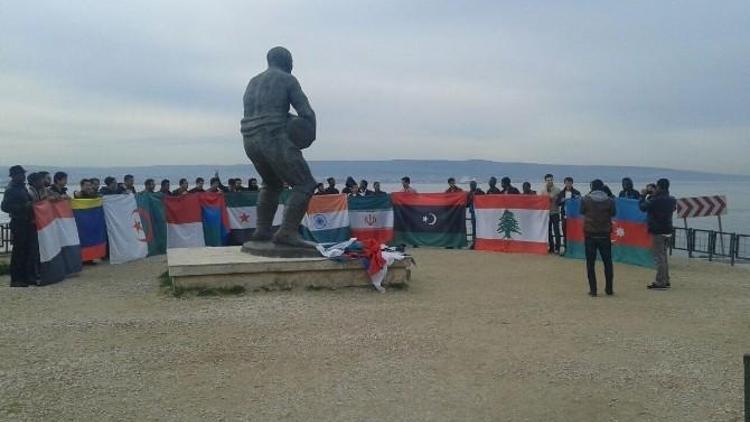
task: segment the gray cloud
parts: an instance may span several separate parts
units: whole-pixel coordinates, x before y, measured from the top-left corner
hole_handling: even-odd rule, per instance
[[[747,150],[750,145],[750,43],[750,3],[741,0],[716,3],[695,1],[637,2],[396,2],[166,2],[3,2],[0,15],[0,133],[4,163],[131,165],[246,162],[238,132],[242,93],[248,78],[265,67],[264,52],[273,45],[287,45],[295,56],[295,71],[319,116],[319,140],[305,153],[311,159],[474,158],[535,162],[646,165],[750,174]]]

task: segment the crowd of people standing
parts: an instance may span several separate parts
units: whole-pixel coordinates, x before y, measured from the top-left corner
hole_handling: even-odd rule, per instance
[[[605,269],[605,292],[609,295],[613,294],[613,271],[610,234],[612,230],[612,219],[616,214],[615,196],[610,188],[598,179],[591,182],[590,192],[584,195],[574,187],[573,177],[565,177],[562,187],[557,187],[553,174],[545,174],[543,189],[539,192],[532,190],[530,181],[523,182],[521,190],[513,186],[509,177],[500,178],[500,188],[496,177],[489,178],[486,192],[474,181],[469,182],[468,203],[473,228],[476,233],[473,198],[478,195],[546,195],[549,199],[548,253],[558,254],[567,247],[567,235],[566,201],[581,197],[581,213],[584,219],[585,252],[590,296],[598,295],[594,267],[597,255],[601,256]],[[27,173],[23,167],[17,165],[10,168],[9,175],[11,181],[5,192],[2,203],[2,210],[10,215],[13,246],[11,261],[11,286],[24,286],[35,283],[36,237],[32,204],[44,200],[55,201],[72,198],[94,198],[115,194],[136,193],[134,175],[124,175],[122,182],[111,176],[105,177],[103,185],[96,177],[80,179],[78,190],[68,194],[68,175],[61,171],[51,174],[46,171]],[[617,197],[639,200],[640,209],[648,214],[648,230],[653,238],[653,254],[657,269],[656,280],[647,287],[654,289],[664,289],[670,287],[667,259],[667,250],[673,230],[671,218],[677,202],[669,194],[669,180],[661,179],[639,191],[635,189],[631,178],[622,178],[622,188]],[[145,179],[143,192],[175,196],[199,192],[227,192],[260,191],[257,178],[249,178],[245,187],[241,178],[230,178],[225,185],[216,173],[210,180],[207,188],[202,177],[195,178],[192,189],[187,179],[181,177],[176,188],[172,189],[170,179],[161,179],[158,191],[154,178]],[[352,177],[347,177],[343,189],[339,190],[333,177],[329,177],[326,182],[317,184],[315,195],[344,194],[350,197],[386,195],[379,181],[374,181],[370,190],[368,180],[357,181]],[[417,193],[409,176],[401,178],[400,192]],[[463,192],[452,176],[447,181],[446,193]]]

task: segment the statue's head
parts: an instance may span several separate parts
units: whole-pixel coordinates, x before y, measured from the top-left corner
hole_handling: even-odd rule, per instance
[[[291,53],[285,48],[280,46],[278,46],[269,50],[267,54],[267,58],[268,66],[280,69],[288,73],[291,73],[293,66],[293,62]]]

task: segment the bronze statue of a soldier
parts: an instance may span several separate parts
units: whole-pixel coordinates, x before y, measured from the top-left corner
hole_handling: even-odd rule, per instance
[[[311,196],[316,186],[316,182],[301,152],[315,140],[316,117],[297,79],[291,74],[293,65],[291,53],[283,47],[274,47],[267,54],[268,68],[250,80],[244,94],[244,116],[240,123],[246,153],[262,178],[262,182],[257,205],[257,226],[251,241],[272,241],[278,245],[309,248],[314,244],[301,239],[298,232],[300,223],[306,211]],[[285,207],[282,224],[276,233],[272,233],[272,222],[277,209],[284,181],[293,188]],[[290,105],[295,109],[297,116],[290,114]]]

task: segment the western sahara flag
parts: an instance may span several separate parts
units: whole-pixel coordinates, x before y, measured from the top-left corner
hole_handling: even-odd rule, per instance
[[[652,238],[647,229],[647,215],[639,209],[638,200],[632,199],[616,198],[616,214],[612,221],[613,225],[611,236],[613,261],[647,267],[653,267]],[[566,200],[567,232],[567,249],[564,256],[570,258],[576,258],[585,259],[585,239],[583,229],[583,216],[580,212],[581,199]]]
[[[304,239],[320,243],[336,243],[348,240],[351,234],[347,200],[346,195],[340,194],[338,195],[323,195],[313,196],[309,203],[307,211],[302,221],[302,226],[301,230]]]
[[[166,213],[167,227],[166,231],[167,237],[167,248],[180,248],[205,247],[205,240],[203,228],[203,219],[199,195],[193,194],[178,196],[164,196],[164,204]]]
[[[73,212],[69,201],[42,201],[33,205],[39,245],[40,263],[40,284],[45,285],[61,281],[69,274],[80,272],[82,267],[80,242]]]
[[[148,255],[152,256],[166,253],[167,244],[166,225],[166,218],[163,200],[164,194],[158,193],[143,192],[136,195],[136,199],[139,212],[148,243]]]
[[[394,217],[394,236],[395,242],[410,245],[419,245],[457,248],[466,246],[466,227],[465,218],[467,198],[466,192],[417,194],[405,192],[391,193]]]
[[[120,195],[108,195],[103,198],[103,205],[109,241],[110,259],[110,264],[119,264],[146,257],[148,253],[148,234],[144,227],[135,196],[131,194],[124,194]]]
[[[71,204],[77,228],[81,249],[81,257],[83,261],[89,261],[104,258],[107,252],[107,235],[102,198],[76,198],[71,200]]]
[[[365,241],[369,239],[375,240],[379,244],[387,244],[392,240],[394,235],[393,228],[394,221],[393,212],[391,201],[388,195],[357,197],[352,197],[348,198],[349,217],[351,225],[351,235],[361,241]]]
[[[529,195],[485,195],[474,197],[474,204],[476,219],[476,232],[475,249],[505,252],[547,254],[548,244],[549,198],[545,196]]]
[[[233,245],[241,245],[249,239],[257,226],[257,208],[258,192],[229,192],[224,194],[228,213],[230,231],[228,240],[228,244]],[[289,195],[288,191],[284,191],[280,198],[280,202],[273,220],[272,225],[276,227],[280,226],[282,220],[285,207],[285,203]]]

